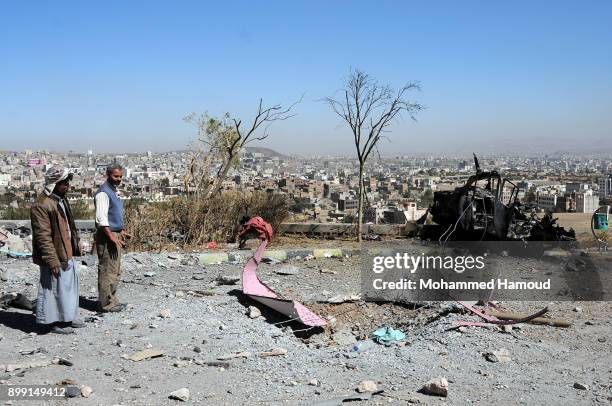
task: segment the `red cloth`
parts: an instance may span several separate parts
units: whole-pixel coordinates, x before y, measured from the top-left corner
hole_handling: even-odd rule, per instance
[[[273,235],[273,231],[272,226],[260,217],[256,215],[256,217],[251,218],[248,222],[243,225],[239,235],[241,237],[245,236],[251,233],[255,234],[258,238],[262,240],[271,241]]]

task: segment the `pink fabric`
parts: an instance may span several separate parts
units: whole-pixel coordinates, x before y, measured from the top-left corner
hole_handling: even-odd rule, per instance
[[[269,242],[272,240],[273,232],[272,226],[268,223],[262,218],[257,216],[250,219],[247,223],[243,225],[242,229],[240,230],[239,237],[241,237],[246,234],[255,233],[259,239],[268,241]]]
[[[294,300],[289,300],[283,299],[265,284],[259,280],[256,274],[257,267],[262,258],[268,243],[268,239],[264,239],[253,256],[247,262],[244,267],[242,277],[243,293],[260,303],[267,302],[267,305],[291,318],[296,318],[303,324],[309,326],[326,326],[326,321],[311,311],[304,305]],[[264,298],[269,298],[266,300],[260,300]],[[287,305],[291,302],[291,306]]]

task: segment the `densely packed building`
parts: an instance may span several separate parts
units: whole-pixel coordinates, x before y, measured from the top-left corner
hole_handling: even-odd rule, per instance
[[[152,202],[166,200],[189,192],[189,185],[184,181],[191,159],[190,151],[134,154],[82,153],[53,153],[45,151],[0,152],[0,195],[10,195],[23,202],[31,201],[42,188],[45,170],[51,165],[58,164],[69,167],[74,176],[69,198],[73,200],[85,200],[91,203],[93,195],[105,178],[105,168],[113,162],[125,166],[124,183],[121,191],[125,199],[141,199]],[[358,204],[358,164],[354,158],[326,156],[307,157],[285,156],[264,148],[251,148],[241,153],[240,166],[232,170],[221,186],[223,190],[265,191],[285,194],[290,199],[293,212],[302,214],[303,219],[313,221],[342,221],[355,214]],[[558,156],[525,157],[511,156],[479,157],[482,170],[496,169],[520,188],[518,198],[523,202],[557,212],[593,212],[601,202],[612,198],[612,161],[610,157],[588,157],[562,155]],[[399,223],[419,218],[431,202],[433,191],[450,190],[462,185],[475,170],[474,163],[465,157],[403,156],[374,158],[367,164],[364,184],[366,193],[364,197],[366,222]]]

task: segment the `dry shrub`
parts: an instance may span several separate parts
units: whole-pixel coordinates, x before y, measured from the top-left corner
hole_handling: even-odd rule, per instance
[[[133,204],[126,205],[126,221],[129,232],[134,236],[130,242],[130,250],[162,250],[170,245],[185,249],[198,248],[210,241],[225,242],[235,241],[242,217],[260,216],[270,223],[275,230],[288,215],[288,203],[284,195],[262,192],[245,193],[234,191],[227,191],[212,197],[181,196],[166,202]]]

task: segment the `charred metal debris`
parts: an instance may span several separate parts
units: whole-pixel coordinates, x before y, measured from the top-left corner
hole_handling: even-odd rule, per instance
[[[557,220],[548,210],[541,218],[536,212],[535,207],[521,204],[518,200],[519,188],[507,178],[503,178],[498,171],[482,171],[476,155],[474,155],[476,174],[472,175],[464,185],[452,191],[434,191],[434,200],[427,213],[417,222],[420,226],[419,237],[426,240],[437,240],[442,243],[450,240],[461,241],[576,241],[574,229],[567,230],[557,224]]]

